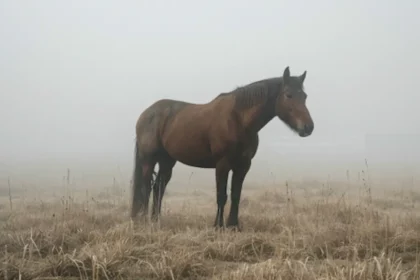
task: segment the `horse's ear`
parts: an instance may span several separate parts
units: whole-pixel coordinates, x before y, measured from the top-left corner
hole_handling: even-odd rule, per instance
[[[299,78],[302,84],[303,84],[306,77],[306,75],[307,71],[305,70],[304,72]]]
[[[287,66],[284,71],[283,76],[283,78],[284,84],[288,84],[290,79],[290,73],[289,66]]]

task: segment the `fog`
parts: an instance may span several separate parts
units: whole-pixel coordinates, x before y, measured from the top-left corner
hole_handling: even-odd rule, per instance
[[[418,30],[420,19],[416,13],[420,7],[420,1],[399,1],[286,1],[139,1],[6,1],[0,1],[0,181],[1,186],[10,175],[16,182],[59,182],[69,167],[81,183],[90,184],[109,182],[116,176],[128,184],[132,170],[136,121],[141,112],[158,98],[171,98],[201,103],[209,101],[219,94],[254,81],[283,74],[284,68],[289,65],[292,75],[300,75],[307,69],[305,85],[308,96],[307,104],[315,123],[314,133],[308,138],[299,138],[275,117],[260,133],[260,147],[249,176],[251,182],[269,174],[281,180],[333,176],[344,179],[347,169],[356,174],[365,167],[366,157],[372,170],[392,178],[400,174],[414,178],[419,170],[419,96],[417,85],[420,75],[420,38]],[[213,171],[187,167],[177,163],[173,180],[182,184],[194,173],[213,179]]]

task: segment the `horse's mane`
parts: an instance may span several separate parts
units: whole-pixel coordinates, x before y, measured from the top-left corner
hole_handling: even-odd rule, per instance
[[[238,87],[231,91],[226,93],[219,94],[216,98],[223,96],[234,96],[235,100],[235,105],[239,108],[244,109],[249,108],[267,101],[269,97],[278,94],[282,81],[282,77],[276,77],[257,81],[243,86]]]

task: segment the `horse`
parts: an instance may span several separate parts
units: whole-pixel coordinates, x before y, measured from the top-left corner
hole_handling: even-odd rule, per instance
[[[299,76],[291,76],[288,65],[283,72],[283,76],[260,80],[219,95],[208,102],[200,104],[170,99],[160,99],[141,112],[136,124],[136,135],[131,214],[133,220],[140,211],[142,216],[148,215],[150,193],[153,187],[153,202],[151,219],[155,221],[159,219],[162,199],[167,185],[172,177],[172,171],[177,161],[189,166],[200,168],[215,169],[217,210],[214,227],[224,229],[224,208],[227,201],[227,184],[229,172],[233,172],[231,183],[231,205],[226,227],[239,229],[239,208],[242,186],[258,148],[259,142],[258,133],[267,123],[277,116],[288,127],[301,137],[310,136],[314,129],[314,123],[306,104],[307,95],[304,89],[306,70]],[[156,163],[160,168],[152,185],[152,179]]]

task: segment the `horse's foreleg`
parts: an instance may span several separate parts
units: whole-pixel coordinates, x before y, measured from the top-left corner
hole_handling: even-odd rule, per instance
[[[227,227],[236,227],[239,231],[239,221],[238,217],[240,200],[243,183],[246,176],[250,168],[251,164],[251,160],[243,160],[240,165],[233,170],[232,180],[231,187],[231,203],[230,212],[227,223]]]
[[[228,175],[230,170],[229,165],[224,161],[220,161],[216,166],[216,178],[217,200],[217,205],[218,207],[215,221],[214,226],[217,227],[223,228],[224,226],[224,209],[227,199],[227,185]]]

